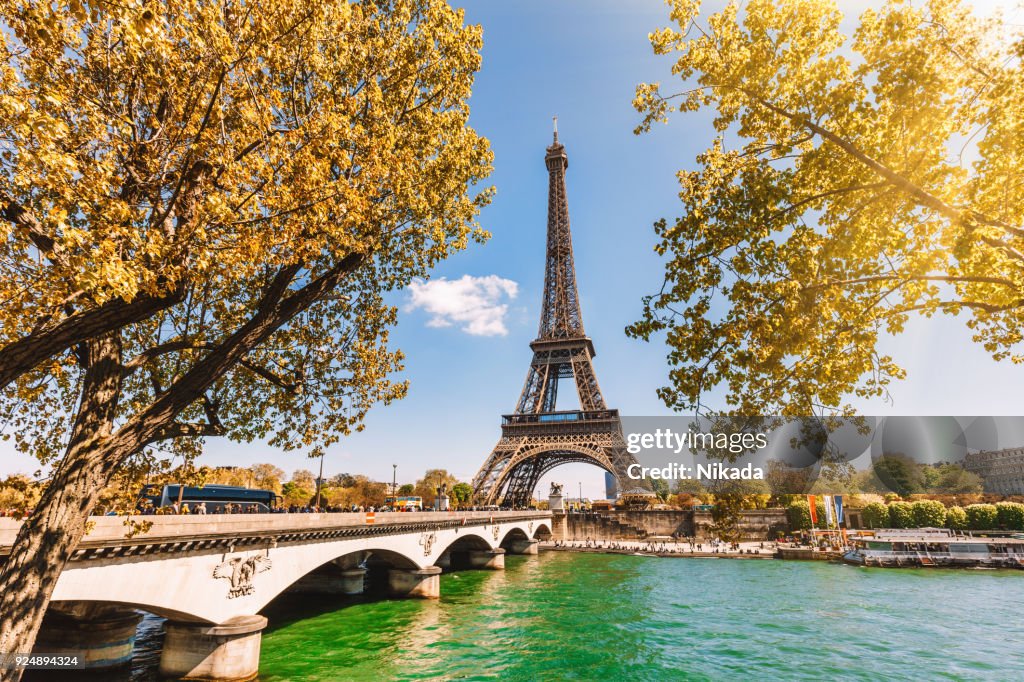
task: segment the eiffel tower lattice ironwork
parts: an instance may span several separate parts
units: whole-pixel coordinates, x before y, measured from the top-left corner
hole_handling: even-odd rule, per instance
[[[575,274],[565,179],[568,161],[564,146],[559,143],[556,120],[553,144],[547,148],[545,160],[549,175],[547,241],[544,288],[538,337],[531,344],[533,359],[515,413],[502,416],[502,436],[472,482],[477,504],[522,507],[528,505],[540,478],[554,467],[571,462],[587,462],[603,468],[615,475],[621,492],[630,486],[646,488],[645,484],[629,480],[626,470],[635,460],[627,451],[618,410],[607,408],[592,363],[595,353],[593,342],[584,331]],[[559,379],[574,379],[580,410],[556,411]]]

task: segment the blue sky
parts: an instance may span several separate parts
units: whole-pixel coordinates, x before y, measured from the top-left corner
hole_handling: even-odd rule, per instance
[[[506,3],[464,0],[468,21],[484,25],[484,64],[472,96],[472,125],[490,139],[495,153],[495,200],[480,217],[493,239],[451,258],[436,270],[434,282],[446,277],[447,285],[426,285],[395,298],[403,310],[392,341],[407,354],[405,375],[412,383],[407,399],[370,413],[364,431],[329,449],[324,471],[362,473],[389,482],[396,463],[400,482],[414,480],[428,468],[442,467],[469,481],[499,437],[499,415],[513,411],[532,354],[527,344],[536,336],[543,276],[547,178],[542,156],[551,138],[551,116],[558,114],[560,136],[570,160],[567,180],[576,262],[585,326],[597,349],[596,370],[609,406],[629,415],[668,415],[654,393],[667,376],[664,345],[627,340],[622,329],[639,316],[641,297],[660,286],[661,265],[654,253],[653,221],[678,213],[675,174],[707,146],[713,133],[707,116],[692,113],[639,138],[631,133],[639,117],[630,105],[637,82],[671,79],[668,61],[653,56],[646,35],[667,22],[667,9],[660,0],[521,0]],[[884,348],[908,369],[909,378],[893,387],[894,404],[861,401],[854,404],[866,414],[1024,414],[1024,368],[993,362],[954,318],[912,322],[902,337],[885,341]],[[288,471],[316,467],[317,462],[258,443],[240,445],[210,439],[203,460],[212,465],[271,462]],[[595,467],[568,464],[548,476],[590,496],[603,496],[603,473]],[[33,460],[16,455],[4,443],[0,447],[0,474],[37,469]],[[1013,2],[988,2],[978,9],[1013,8]],[[856,13],[868,3],[846,2],[843,8]]]

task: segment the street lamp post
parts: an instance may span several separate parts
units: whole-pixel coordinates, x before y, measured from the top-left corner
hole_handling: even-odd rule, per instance
[[[435,511],[445,511],[447,507],[443,507],[442,502],[442,498],[445,497],[448,489],[448,484],[444,481],[444,477],[439,474],[437,477],[436,496],[434,505]]]
[[[436,481],[435,492],[434,511],[440,511],[441,503],[440,499],[441,491],[441,487],[443,483],[443,478],[438,474]]]
[[[316,511],[319,511],[321,500],[321,493],[323,477],[323,465],[325,452],[322,452],[320,459],[319,474],[317,480],[315,506]]]
[[[393,479],[392,490],[393,506],[397,505],[397,464],[393,464]]]
[[[579,510],[581,514],[583,510],[582,501],[582,482],[579,482]]]

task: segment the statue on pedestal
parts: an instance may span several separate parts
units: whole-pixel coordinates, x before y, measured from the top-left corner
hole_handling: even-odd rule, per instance
[[[563,496],[562,492],[564,485],[562,484],[552,482],[550,487],[549,500],[549,509],[552,511],[564,511]]]

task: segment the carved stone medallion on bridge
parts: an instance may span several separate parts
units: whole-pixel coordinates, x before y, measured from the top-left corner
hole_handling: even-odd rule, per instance
[[[502,417],[501,438],[473,480],[474,495],[478,504],[523,508],[528,505],[541,477],[551,469],[565,463],[583,462],[602,467],[616,478],[619,490],[640,487],[647,489],[649,484],[628,478],[627,468],[637,462],[627,450],[618,411],[607,407],[593,367],[594,345],[584,330],[575,273],[566,191],[565,174],[568,167],[567,155],[556,130],[553,144],[547,148],[545,162],[549,175],[547,242],[542,309],[538,337],[530,344],[533,357],[515,412]],[[556,411],[556,398],[560,379],[573,379],[579,403],[579,410]],[[552,483],[552,495],[560,491],[560,486]]]
[[[253,594],[255,590],[253,580],[255,574],[270,570],[272,563],[269,557],[261,555],[252,557],[236,557],[225,561],[214,568],[213,575],[214,579],[227,579],[231,582],[228,594],[229,599]]]
[[[500,533],[500,526],[496,525],[494,525],[492,529],[492,535],[494,540],[497,541],[499,537]]]

